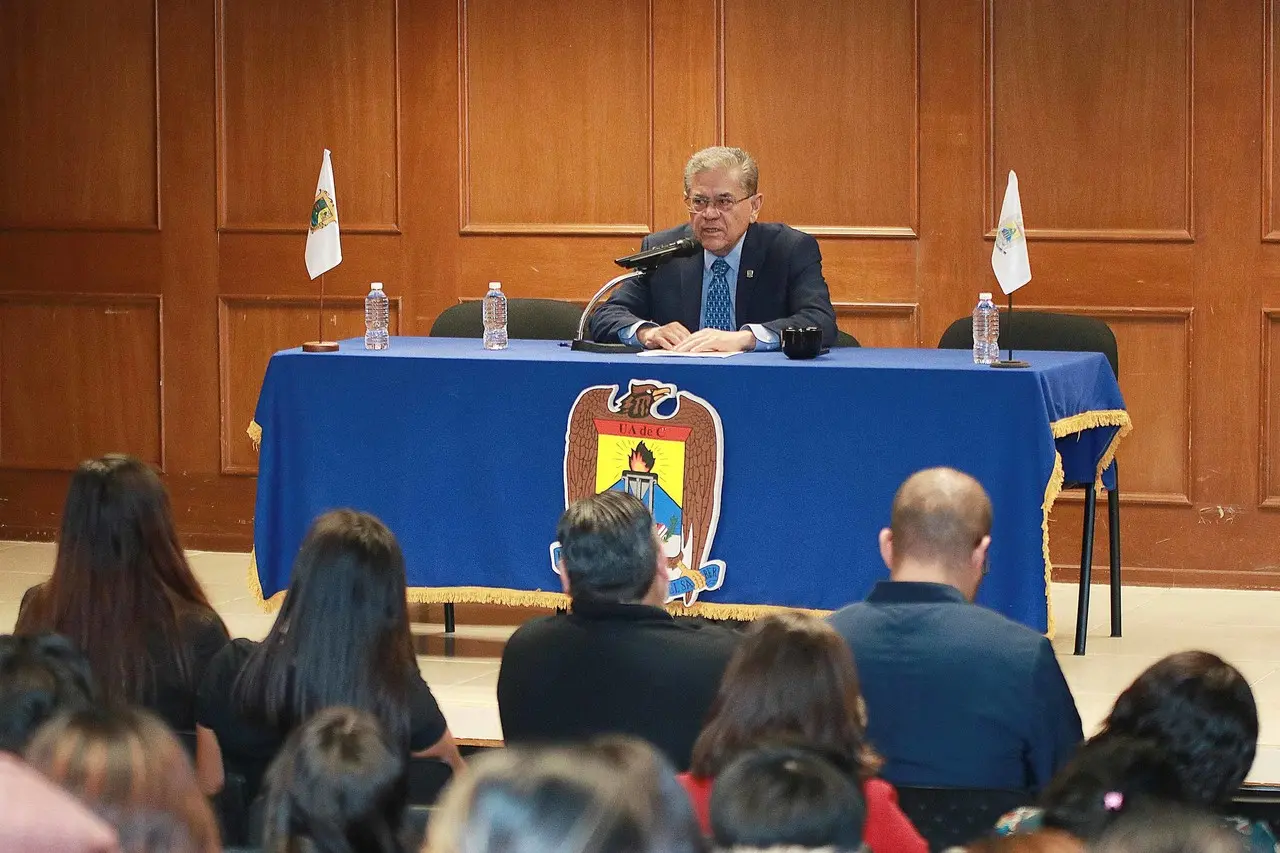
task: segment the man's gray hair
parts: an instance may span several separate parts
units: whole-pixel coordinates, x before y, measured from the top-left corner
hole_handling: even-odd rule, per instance
[[[743,149],[735,147],[713,146],[701,150],[692,155],[686,165],[684,172],[684,188],[686,196],[690,193],[693,178],[699,173],[715,169],[722,169],[737,173],[740,184],[749,197],[758,192],[758,167],[754,158]]]

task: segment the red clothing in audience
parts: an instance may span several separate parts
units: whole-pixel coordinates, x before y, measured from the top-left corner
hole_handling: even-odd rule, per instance
[[[865,802],[866,815],[863,840],[873,853],[928,853],[927,843],[899,807],[894,786],[880,779],[871,779],[863,784],[862,791]],[[713,779],[682,773],[676,777],[688,793],[704,833],[710,834],[709,805]]]

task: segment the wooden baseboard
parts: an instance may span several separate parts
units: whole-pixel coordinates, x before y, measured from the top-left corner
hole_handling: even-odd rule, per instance
[[[1239,570],[1211,570],[1124,566],[1121,573],[1122,583],[1126,585],[1197,588],[1280,590],[1280,571],[1262,570],[1255,571]],[[1080,576],[1079,566],[1054,564],[1052,575],[1054,582],[1077,583]],[[1095,584],[1108,584],[1110,575],[1109,566],[1095,564],[1091,571],[1091,581]]]

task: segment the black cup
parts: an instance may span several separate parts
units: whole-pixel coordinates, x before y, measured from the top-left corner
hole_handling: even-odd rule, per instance
[[[820,328],[811,326],[802,328],[796,327],[787,327],[782,332],[782,350],[789,359],[814,359],[820,354],[821,348],[822,334]]]

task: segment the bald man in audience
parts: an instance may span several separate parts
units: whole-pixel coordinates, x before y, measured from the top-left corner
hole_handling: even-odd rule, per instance
[[[895,785],[1037,790],[1043,787],[1083,740],[1080,717],[1050,643],[1043,635],[973,602],[986,569],[992,519],[991,501],[976,479],[953,469],[935,468],[915,473],[900,487],[894,499],[890,526],[879,533],[880,554],[890,570],[890,580],[877,583],[865,602],[851,604],[829,618],[850,646],[858,669],[868,713],[867,738],[887,761],[881,775]]]

